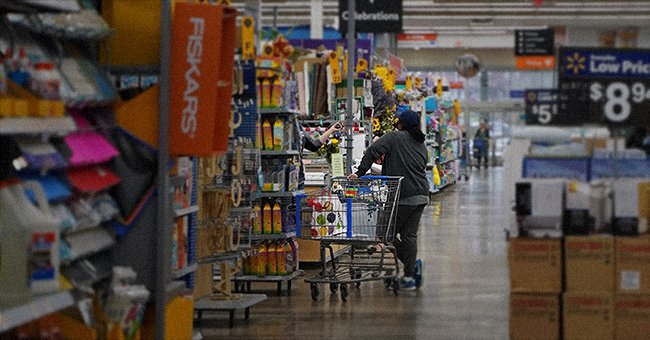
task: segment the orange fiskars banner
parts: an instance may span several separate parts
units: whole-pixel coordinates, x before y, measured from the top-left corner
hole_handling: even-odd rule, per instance
[[[170,123],[169,132],[170,138],[169,153],[173,155],[188,155],[207,156],[227,150],[231,115],[230,109],[234,68],[234,52],[236,40],[236,10],[225,6],[202,3],[177,3],[172,22],[172,38],[170,75],[171,79],[170,90]]]

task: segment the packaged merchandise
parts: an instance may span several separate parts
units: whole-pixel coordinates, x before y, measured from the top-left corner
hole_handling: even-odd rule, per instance
[[[276,261],[277,275],[287,275],[286,264],[285,242],[284,241],[280,241],[280,242],[276,244]]]
[[[58,278],[59,268],[59,244],[60,222],[51,214],[49,205],[41,187],[37,182],[27,182],[7,181],[0,184],[0,232],[4,235],[12,235],[12,237],[3,236],[0,240],[0,293],[0,305],[4,308],[25,303],[31,299],[31,295],[55,292],[60,289]],[[34,193],[38,205],[34,205],[25,192],[27,188]],[[26,277],[21,277],[16,273],[25,273]]]
[[[263,224],[262,211],[260,208],[259,204],[255,204],[254,207],[254,213],[253,228],[252,233],[255,234],[262,234],[263,231],[262,222]]]
[[[284,146],[284,124],[281,119],[277,118],[273,125],[273,149],[276,150],[282,150]]]
[[[603,236],[576,236],[566,237],[565,242],[565,263],[566,291],[571,292],[602,291],[607,292],[613,292],[615,288],[615,238],[610,236],[605,235]]]
[[[521,292],[558,293],[562,292],[562,260],[561,239],[514,238],[509,239],[509,251],[508,256],[510,268],[510,274],[511,290],[514,292]]]
[[[650,294],[630,293],[617,293],[615,297],[615,339],[636,340],[647,339],[650,332]]]
[[[258,248],[257,261],[257,269],[256,274],[261,277],[266,276],[268,256],[267,255],[267,247],[265,243],[261,243]]]
[[[263,233],[266,234],[271,234],[273,233],[272,220],[272,209],[269,203],[268,202],[264,204],[263,211]]]
[[[650,293],[650,234],[637,237],[616,237],[616,280],[618,292],[639,292]]]
[[[614,339],[614,297],[612,292],[568,292],[563,294],[563,331],[564,339],[568,340],[579,339]]]
[[[278,275],[277,260],[276,244],[272,242],[270,242],[267,247],[267,259],[266,274],[269,275],[273,276]]]
[[[510,339],[515,340],[523,340],[536,339],[540,340],[555,339],[559,339],[560,331],[560,303],[558,294],[530,293],[512,293],[510,297]]]
[[[281,205],[277,202],[276,202],[273,207],[272,216],[273,214],[272,229],[272,233],[274,234],[278,234],[282,233],[283,229],[282,212]]]
[[[273,150],[273,130],[271,125],[268,119],[265,119],[262,124],[263,140],[264,150]]]

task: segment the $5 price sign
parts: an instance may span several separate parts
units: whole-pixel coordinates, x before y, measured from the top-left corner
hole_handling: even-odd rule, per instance
[[[593,103],[602,104],[602,112],[605,118],[611,122],[616,123],[620,123],[628,120],[633,113],[634,109],[640,110],[641,106],[647,110],[650,106],[650,89],[642,82],[629,82],[616,81],[608,83],[594,82],[589,87],[590,92],[589,97]]]
[[[558,114],[557,104],[543,103],[545,104],[533,104],[530,108],[530,112],[532,115],[537,117],[537,121],[541,124],[549,124],[554,116]]]

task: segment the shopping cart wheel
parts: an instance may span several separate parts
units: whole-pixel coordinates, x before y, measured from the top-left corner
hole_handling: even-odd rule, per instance
[[[343,301],[347,301],[348,293],[348,287],[346,283],[342,283],[341,285],[340,283],[340,292],[341,298]]]
[[[313,301],[317,301],[319,296],[319,289],[317,284],[313,283],[311,283],[310,286],[311,293],[311,297]]]
[[[398,295],[399,287],[399,279],[397,278],[393,278],[392,281],[392,288],[395,295]]]
[[[330,283],[330,289],[331,293],[336,293],[338,290],[338,284],[336,283]]]

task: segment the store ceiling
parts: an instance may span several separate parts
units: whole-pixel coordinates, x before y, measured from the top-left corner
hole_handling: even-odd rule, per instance
[[[573,26],[607,28],[634,27],[650,27],[650,0],[617,1],[607,0],[577,1],[543,0],[541,6],[535,7],[533,0],[510,1],[494,0],[467,1],[445,0],[403,0],[404,14],[403,28],[405,32],[420,33],[438,32],[477,33],[491,34],[500,31],[509,31],[520,28],[536,28],[558,26]],[[306,0],[262,0],[261,4],[263,25],[272,26],[275,19],[276,26],[309,25],[312,1]],[[323,0],[324,22],[326,26],[338,27],[338,0]],[[244,10],[244,0],[234,0],[233,4],[240,10]]]

